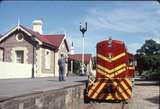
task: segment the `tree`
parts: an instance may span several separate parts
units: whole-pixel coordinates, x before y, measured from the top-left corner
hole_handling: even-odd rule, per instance
[[[79,61],[77,61],[73,60],[73,73],[77,75],[79,75],[81,62]],[[68,61],[68,70],[71,71],[71,61]]]
[[[147,75],[154,76],[152,75],[154,72],[154,75],[159,75],[160,73],[160,68],[159,70],[160,64],[160,44],[159,44],[155,41],[151,39],[150,40],[146,40],[145,42],[140,49],[138,49],[136,54],[137,62],[137,69],[141,75],[143,72],[147,72],[149,74]]]

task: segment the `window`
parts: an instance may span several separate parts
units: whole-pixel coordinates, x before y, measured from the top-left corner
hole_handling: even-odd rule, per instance
[[[51,58],[50,51],[49,50],[45,50],[45,69],[50,69],[50,63],[51,65],[50,61],[51,63],[50,56]]]
[[[3,50],[0,49],[0,62],[3,61]]]
[[[23,41],[23,34],[22,33],[18,33],[16,36],[16,40],[19,41]]]
[[[22,50],[17,50],[16,53],[16,62],[19,63],[24,63],[24,51]]]

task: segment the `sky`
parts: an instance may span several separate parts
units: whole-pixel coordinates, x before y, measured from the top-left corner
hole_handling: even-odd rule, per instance
[[[88,29],[85,35],[85,53],[90,53],[95,56],[96,52],[96,43],[102,40],[109,39],[107,38],[112,37],[112,39],[121,40],[126,44],[128,51],[135,54],[137,49],[138,49],[144,44],[145,40],[152,39],[160,43],[160,4],[156,1],[38,1],[40,2],[34,1],[0,1],[0,34],[4,34],[12,28],[17,25],[19,18],[20,24],[30,28],[32,28],[32,20],[43,20],[43,34],[65,34],[68,42],[70,46],[73,41],[75,53],[82,53],[82,34],[79,29],[80,22],[85,23],[83,22],[88,22]]]

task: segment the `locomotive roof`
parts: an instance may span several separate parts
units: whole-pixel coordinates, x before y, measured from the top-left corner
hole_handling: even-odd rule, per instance
[[[123,41],[117,40],[112,40],[112,43],[123,45],[125,43]],[[98,41],[97,45],[103,43],[107,41],[108,42],[110,40],[104,40],[99,42]]]
[[[135,55],[131,53],[127,52],[128,55],[130,59],[134,59],[135,57]]]

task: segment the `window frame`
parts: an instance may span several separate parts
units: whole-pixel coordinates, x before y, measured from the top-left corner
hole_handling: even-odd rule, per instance
[[[16,57],[16,63],[24,64],[24,50],[17,50],[15,51]],[[18,54],[19,52],[20,54]],[[23,54],[21,54],[21,53],[22,53]],[[18,55],[19,55],[19,56],[18,57]]]

